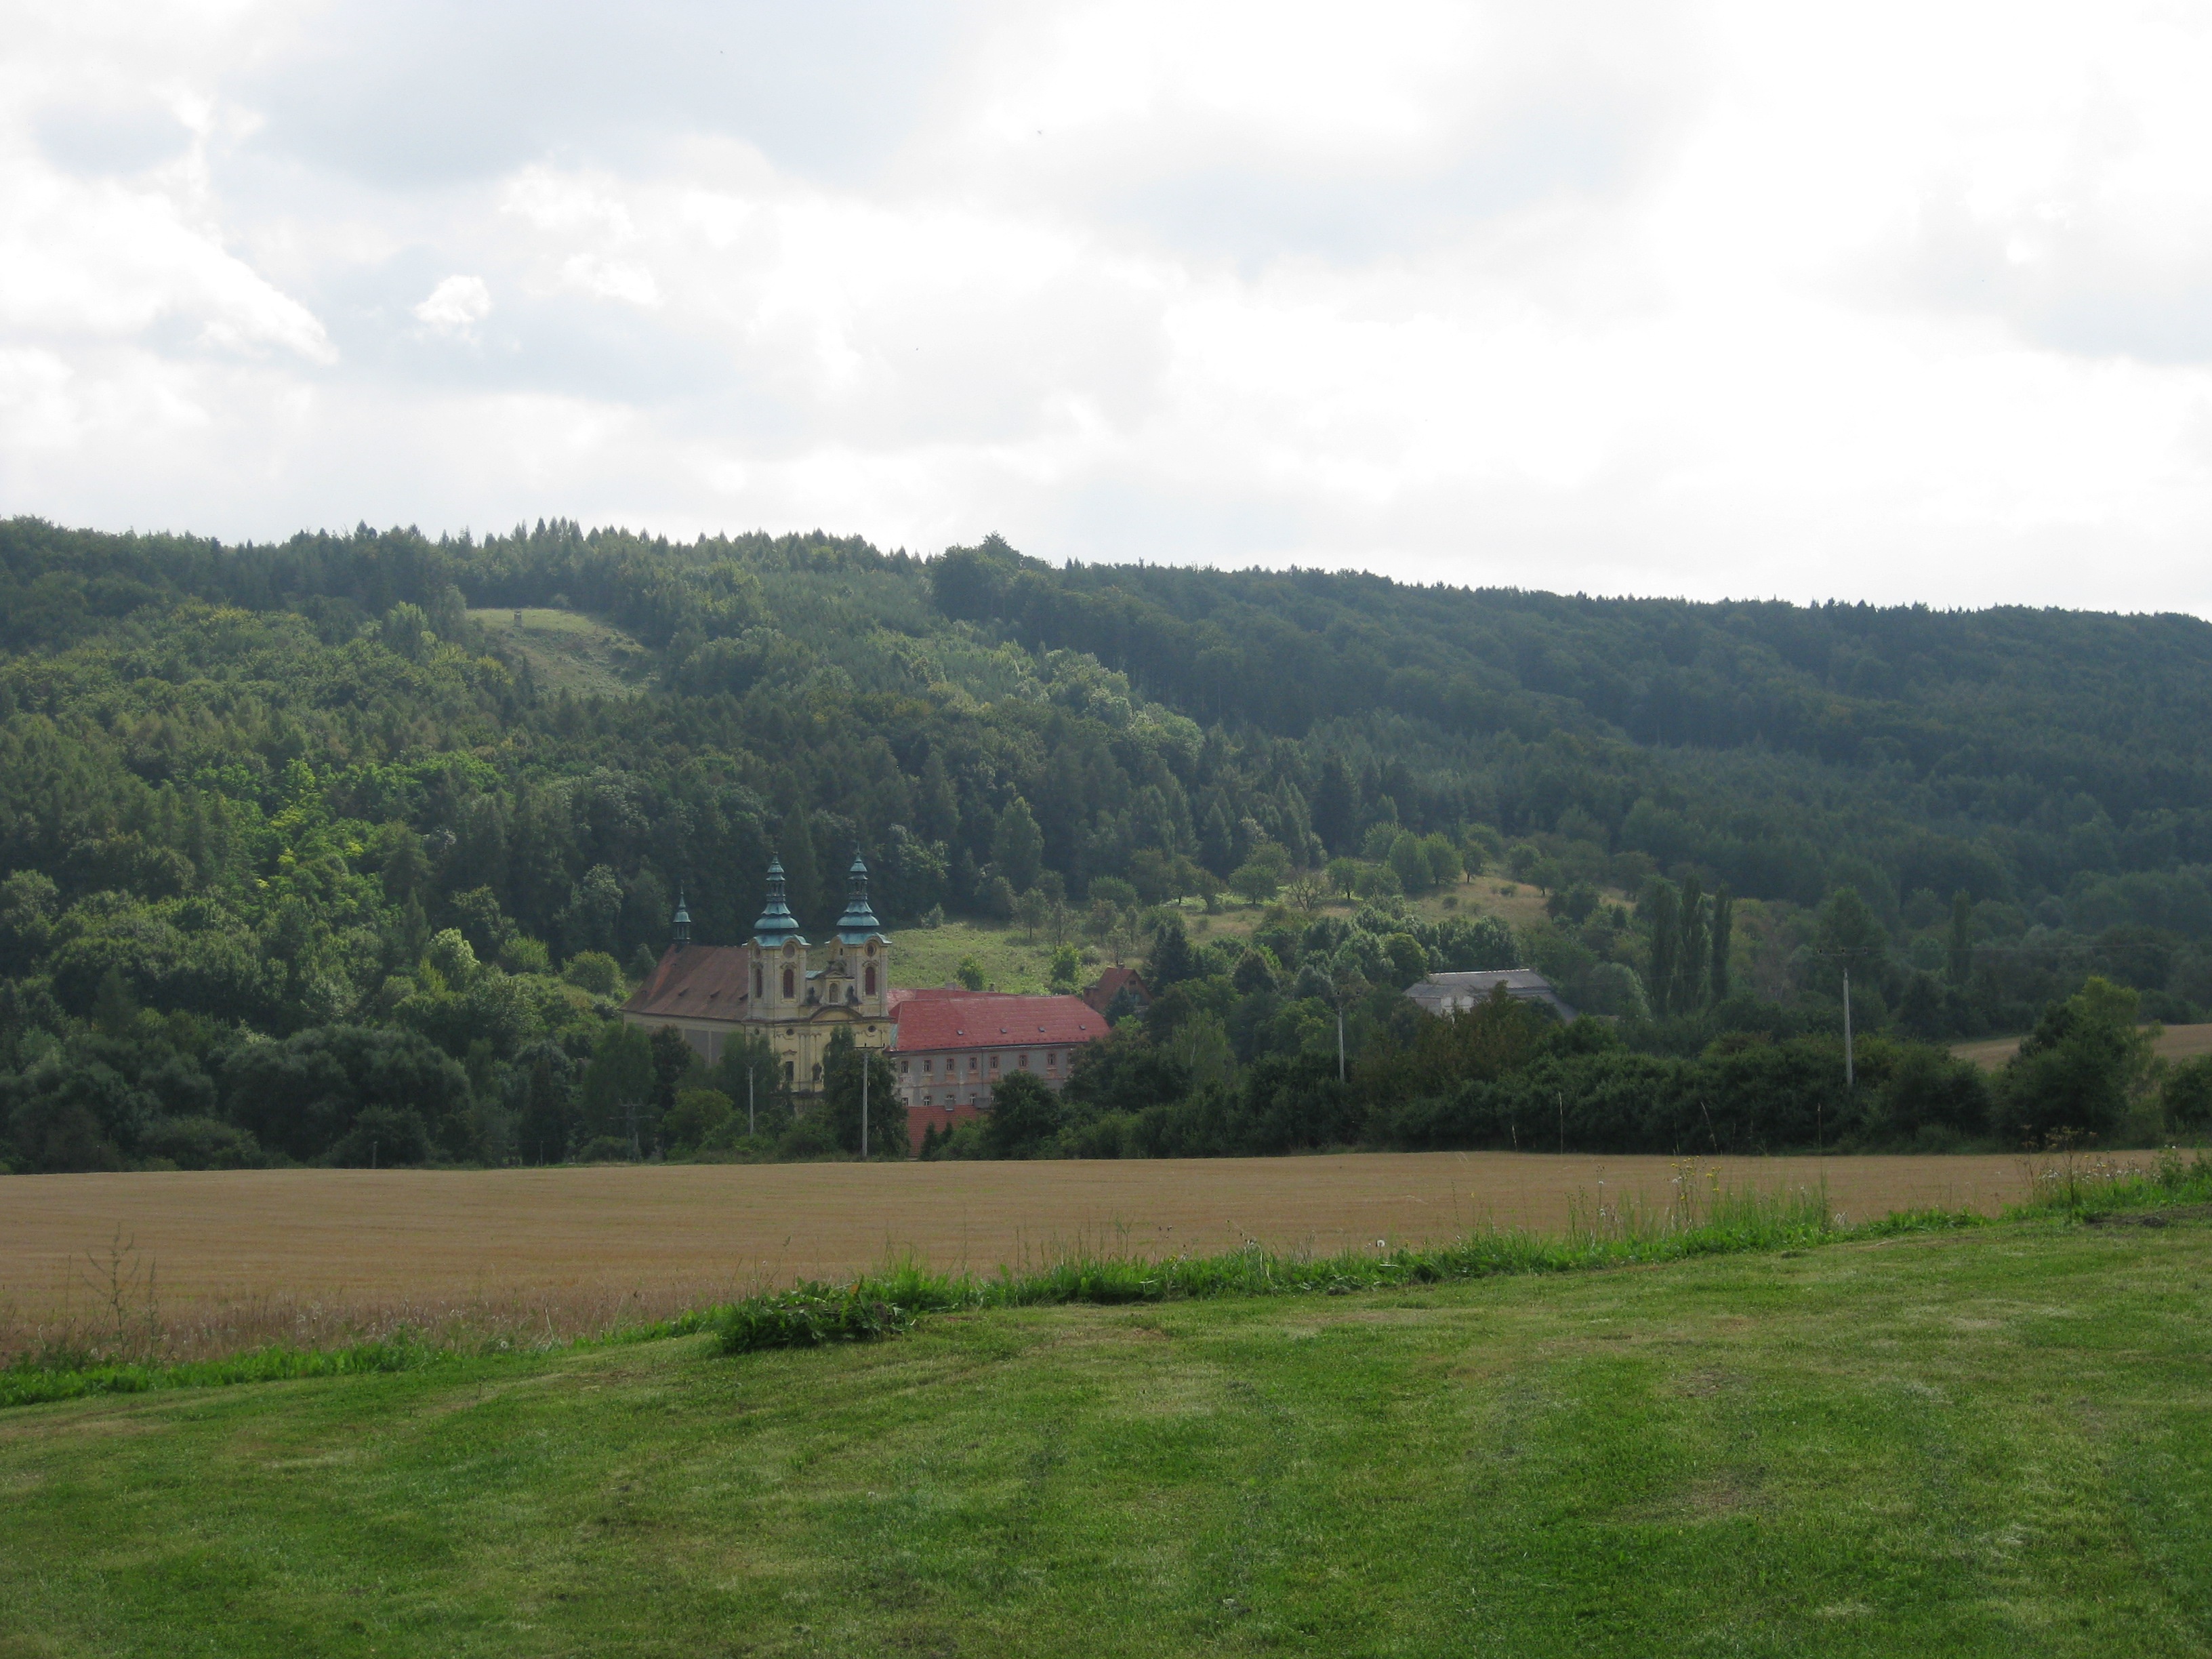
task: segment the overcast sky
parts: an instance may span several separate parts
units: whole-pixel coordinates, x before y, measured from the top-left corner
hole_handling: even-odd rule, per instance
[[[1604,592],[2212,609],[2212,6],[1879,4],[1113,4],[184,3],[0,3],[0,513],[246,538],[367,521],[478,532],[552,514],[666,531],[830,528],[925,551],[996,532],[1041,557],[1363,567],[1413,579]]]

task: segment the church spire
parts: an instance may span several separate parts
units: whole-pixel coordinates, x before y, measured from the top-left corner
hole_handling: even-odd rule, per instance
[[[780,858],[773,857],[768,872],[768,896],[763,911],[754,925],[753,936],[757,945],[773,949],[789,941],[805,945],[807,942],[801,935],[799,925],[788,908],[786,898],[786,876]]]
[[[868,870],[858,850],[848,870],[848,895],[846,908],[837,925],[840,939],[848,944],[860,944],[883,933],[882,925],[873,912],[868,893]]]
[[[689,946],[691,920],[685,904],[683,889],[679,887],[678,902],[672,919],[672,930],[673,946],[679,951]]]

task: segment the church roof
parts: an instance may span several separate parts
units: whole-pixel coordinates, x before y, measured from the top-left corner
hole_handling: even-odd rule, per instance
[[[970,994],[955,996],[921,996],[902,999],[891,1012],[895,1027],[894,1048],[902,1051],[994,1047],[1079,1045],[1104,1034],[1104,1019],[1078,996]]]
[[[787,907],[785,890],[785,873],[779,857],[772,859],[768,873],[768,897],[763,911],[754,924],[753,939],[765,948],[776,948],[787,942],[806,945],[799,923]]]
[[[695,945],[666,950],[653,971],[623,1006],[623,1012],[642,1018],[740,1020],[746,1017],[749,1002],[749,951],[745,947]]]
[[[846,944],[860,944],[873,937],[883,936],[884,929],[872,909],[867,890],[869,872],[862,858],[857,853],[848,870],[848,901],[844,913],[837,923],[838,938]]]

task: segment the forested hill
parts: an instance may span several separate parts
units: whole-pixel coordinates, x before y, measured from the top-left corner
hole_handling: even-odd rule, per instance
[[[1748,902],[1735,945],[1766,998],[1819,997],[1808,911],[1844,886],[1861,896],[1883,935],[1869,1017],[1907,1008],[1926,1036],[2020,1024],[2094,968],[2134,984],[2169,1015],[2211,1001],[2212,628],[2190,617],[1606,599],[1401,584],[1363,574],[1045,565],[995,540],[926,559],[822,534],[672,542],[555,522],[480,540],[363,529],[262,546],[68,531],[25,518],[0,531],[0,1042],[76,1028],[106,994],[234,1033],[282,1034],[334,1023],[406,1025],[498,1066],[558,1024],[559,1010],[456,1012],[471,969],[423,954],[447,931],[510,976],[510,1000],[580,955],[627,967],[661,945],[679,884],[706,941],[742,938],[776,846],[810,928],[834,915],[850,849],[867,854],[890,921],[1005,911],[1026,892],[1084,914],[1215,889],[1241,869],[1337,871],[1382,908],[1443,867],[1420,844],[1553,892],[1553,918],[1516,945],[1598,1007],[1659,1004],[1648,926],[1599,901],[1665,876]],[[588,629],[612,654],[588,677],[562,683],[507,623],[522,610]]]

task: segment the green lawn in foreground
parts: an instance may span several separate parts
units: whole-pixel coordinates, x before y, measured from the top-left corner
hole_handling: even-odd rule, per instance
[[[2161,1229],[2043,1223],[1583,1275],[1492,1280],[1416,1292],[1008,1311],[926,1321],[913,1336],[868,1347],[718,1358],[702,1337],[384,1376],[77,1401],[0,1415],[0,1654],[1158,1654],[1276,1650],[1343,1654],[2204,1654],[2212,1634],[2212,1225],[2183,1220]]]

